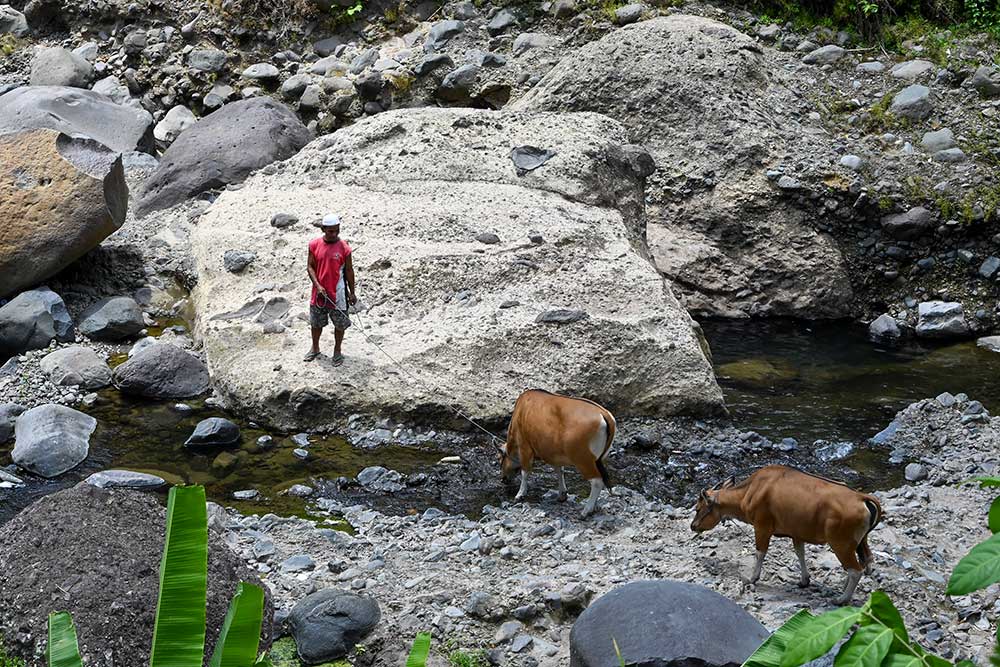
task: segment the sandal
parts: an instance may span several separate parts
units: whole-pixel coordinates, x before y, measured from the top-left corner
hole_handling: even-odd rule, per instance
[[[314,360],[320,356],[320,352],[310,351],[303,358],[303,362],[310,362]]]
[[[331,361],[333,366],[339,366],[343,364],[344,358],[343,354],[338,353],[333,356]]]

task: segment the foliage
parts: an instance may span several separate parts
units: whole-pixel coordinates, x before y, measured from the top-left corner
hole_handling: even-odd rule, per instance
[[[3,643],[2,638],[0,638],[0,667],[25,667],[25,663],[22,659],[8,655]]]
[[[150,663],[151,667],[202,667],[204,653],[207,577],[208,528],[205,491],[202,486],[171,487],[168,499],[165,546],[160,569],[160,582]],[[264,593],[260,587],[241,581],[231,603],[210,663],[211,667],[267,667],[270,663],[265,657],[257,658],[263,614]],[[49,667],[83,667],[78,655],[76,634],[70,614],[60,611],[49,616]],[[14,665],[6,666],[0,659],[0,667],[18,667]]]
[[[484,651],[480,650],[469,652],[461,650],[455,650],[448,654],[449,664],[453,667],[486,667],[488,662]]]
[[[4,34],[0,36],[0,54],[5,55],[10,55],[28,45],[27,40],[19,38],[12,34]]]
[[[407,659],[405,667],[425,667],[430,649],[431,638],[430,634],[425,632],[417,635],[414,641]]]
[[[804,609],[789,619],[749,657],[742,667],[797,667],[826,654],[845,638],[834,659],[834,667],[952,667],[951,662],[928,651],[910,638],[901,615],[885,592],[876,589],[861,608],[842,607],[815,617]],[[1000,531],[999,498],[991,504],[989,522],[993,536],[974,547],[956,566],[947,584],[947,595],[966,595],[1000,582]],[[984,486],[1000,486],[1000,477],[982,477],[974,480]],[[991,662],[1000,667],[1000,642]],[[954,667],[973,667],[970,661],[959,661]]]

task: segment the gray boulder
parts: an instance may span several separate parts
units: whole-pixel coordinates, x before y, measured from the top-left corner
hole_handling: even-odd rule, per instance
[[[247,251],[235,250],[227,250],[223,256],[223,263],[226,270],[233,273],[237,273],[241,272],[254,261],[256,257],[255,253]]]
[[[889,313],[884,313],[874,320],[869,326],[869,336],[874,340],[895,340],[901,337],[901,331],[896,320]]]
[[[0,5],[0,35],[5,34],[11,34],[17,37],[23,37],[27,35],[29,31],[28,23],[24,15],[9,5]]]
[[[42,287],[37,289],[23,292],[0,308],[0,359],[5,359],[28,350],[45,348],[54,339],[64,342],[70,342],[74,338],[72,321],[63,301],[57,294],[46,287]]]
[[[923,120],[930,116],[934,108],[930,95],[930,89],[922,85],[914,84],[905,88],[895,95],[889,109],[890,113],[915,121]]]
[[[374,629],[381,617],[379,606],[373,599],[337,589],[325,589],[307,596],[294,606],[286,622],[296,643],[299,656],[306,664],[317,664],[343,658],[362,639]]]
[[[933,153],[954,147],[956,144],[952,130],[948,128],[943,128],[936,131],[926,132],[921,139],[921,146],[929,152]]]
[[[901,240],[914,240],[935,228],[936,223],[932,212],[923,207],[914,207],[903,213],[890,215],[882,218],[881,223],[883,231],[893,238]]]
[[[934,71],[936,66],[931,61],[917,59],[896,64],[890,71],[891,76],[895,78],[911,81],[915,80]]]
[[[225,67],[228,56],[226,52],[218,49],[194,49],[188,54],[187,59],[188,65],[193,69],[204,72],[213,73],[221,72]]]
[[[482,68],[472,64],[467,64],[457,68],[445,76],[437,92],[437,96],[443,101],[456,103],[467,102],[472,94],[472,89]]]
[[[615,15],[615,22],[620,25],[628,25],[636,22],[640,20],[643,14],[647,9],[646,5],[639,3],[632,3],[616,9],[614,13]]]
[[[33,408],[22,413],[15,422],[15,445],[11,455],[13,462],[23,469],[47,478],[55,477],[79,465],[89,454],[89,438],[96,428],[97,420],[90,416],[66,406],[55,404],[48,404]]]
[[[154,137],[158,140],[167,144],[171,143],[185,130],[193,125],[197,122],[197,118],[187,107],[180,105],[176,105],[167,112],[161,121],[156,124],[153,131]]]
[[[992,352],[1000,353],[1000,336],[995,335],[995,336],[982,337],[977,340],[977,346]],[[2,413],[3,407],[0,405],[0,428],[2,428]],[[1,436],[0,438],[0,442],[4,442]]]
[[[75,385],[87,389],[96,389],[104,387],[110,384],[112,372],[106,361],[92,349],[84,346],[76,345],[56,350],[45,356],[40,363],[41,369],[55,385]]]
[[[274,65],[267,63],[258,63],[250,66],[243,70],[242,77],[254,81],[268,82],[275,80],[280,76],[280,72]]]
[[[22,86],[0,96],[0,135],[30,129],[46,128],[72,135],[87,136],[117,152],[125,153],[136,150],[153,151],[152,125],[153,119],[150,113],[140,108],[119,105],[106,96],[92,91],[59,86]]]
[[[156,489],[166,485],[165,480],[155,475],[127,470],[115,470],[98,471],[85,479],[86,483],[99,488],[122,488],[145,489]]]
[[[629,664],[645,667],[667,667],[673,665],[698,665],[702,667],[739,667],[769,635],[766,629],[739,605],[707,588],[693,584],[666,580],[635,581],[615,589],[597,599],[576,620],[570,634],[570,667],[607,667],[618,664],[614,646],[615,642]]]
[[[239,443],[241,435],[239,427],[234,423],[226,419],[218,417],[211,417],[199,422],[193,432],[185,442],[185,446],[191,447],[214,446],[230,446]]]
[[[970,84],[983,98],[993,98],[1000,97],[1000,70],[994,67],[986,66],[980,66],[972,76]]]
[[[14,425],[18,416],[26,410],[25,406],[15,403],[2,403],[0,406],[0,444],[6,443],[14,434]]]
[[[121,296],[106,298],[92,305],[82,313],[79,328],[81,333],[94,340],[109,341],[118,341],[132,337],[138,334],[145,326],[143,315],[136,301],[130,297]]]
[[[918,323],[916,329],[916,334],[921,337],[930,338],[942,338],[961,337],[969,334],[969,327],[965,319],[962,304],[955,302],[930,301],[920,303],[918,307]]]
[[[152,398],[180,398],[198,396],[209,389],[209,376],[205,364],[196,357],[173,345],[167,344],[156,344],[143,350],[114,369],[112,383],[124,393]]]
[[[835,63],[845,56],[846,50],[839,46],[835,45],[826,45],[813,50],[804,56],[802,61],[807,64],[815,64],[819,65]]]
[[[85,88],[93,78],[94,72],[93,66],[82,56],[62,47],[37,47],[31,65],[30,86],[63,86],[79,88]]]
[[[164,152],[159,167],[149,178],[139,196],[136,212],[140,216],[184,201],[203,191],[242,181],[248,174],[273,162],[291,157],[312,139],[312,134],[287,107],[267,97],[260,97],[228,104],[203,118],[187,130]]]
[[[465,27],[463,21],[451,20],[443,20],[433,25],[429,31],[425,43],[425,51],[438,51],[454,37],[464,31]]]

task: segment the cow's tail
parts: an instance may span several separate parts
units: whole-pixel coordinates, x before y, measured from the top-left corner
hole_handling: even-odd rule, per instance
[[[605,422],[607,430],[607,437],[605,449],[601,456],[596,459],[595,464],[601,476],[604,485],[610,495],[614,495],[613,490],[613,485],[610,479],[604,460],[609,452],[616,433],[616,422],[613,416],[609,413],[602,416]]]
[[[864,495],[863,500],[869,513],[869,523],[868,528],[857,547],[857,554],[860,562],[866,571],[870,569],[872,562],[872,554],[870,548],[867,543],[867,538],[870,533],[881,521],[883,517],[883,513],[881,505],[877,498],[871,495]]]

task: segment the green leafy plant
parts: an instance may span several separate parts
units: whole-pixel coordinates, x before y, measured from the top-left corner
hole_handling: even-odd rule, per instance
[[[480,650],[473,651],[455,650],[448,653],[448,658],[449,664],[453,667],[486,667],[488,664],[484,651]]]
[[[25,663],[22,659],[11,656],[8,654],[1,637],[0,638],[0,667],[25,667]]]
[[[204,655],[207,585],[208,530],[205,489],[200,486],[171,487],[168,498],[165,545],[160,568],[160,584],[150,662],[151,667],[201,667]],[[258,657],[259,640],[263,616],[264,591],[255,585],[241,581],[231,602],[210,662],[210,667],[238,667],[265,666],[270,664],[264,656]],[[55,612],[49,615],[48,660],[49,667],[82,667],[72,616],[66,612]]]
[[[953,663],[928,651],[910,638],[901,615],[884,591],[875,590],[861,608],[844,607],[816,616],[805,610],[800,611],[779,628],[745,661],[743,667],[797,667],[824,655],[846,637],[834,659],[834,667],[951,667]],[[992,536],[974,547],[955,567],[949,579],[946,591],[948,595],[966,595],[1000,582],[1000,496],[992,502],[987,518]],[[1000,477],[981,477],[974,480],[985,487],[1000,487]],[[972,667],[974,663],[965,660],[954,663],[956,667]],[[993,659],[993,665],[1000,665],[1000,643]]]
[[[430,652],[431,636],[429,633],[420,633],[416,636],[407,659],[405,667],[425,667]]]

